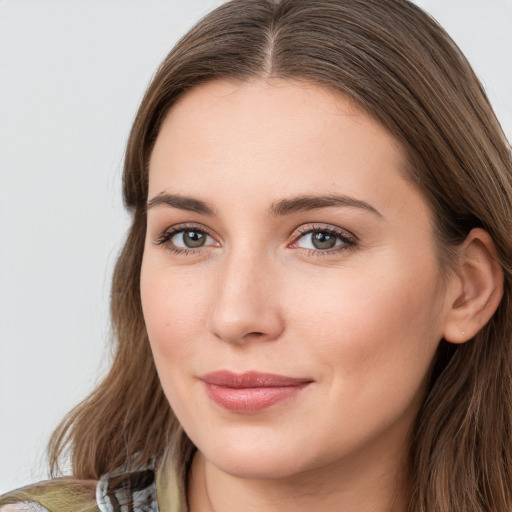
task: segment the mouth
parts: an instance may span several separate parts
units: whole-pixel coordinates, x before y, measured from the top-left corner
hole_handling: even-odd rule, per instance
[[[314,381],[308,378],[296,378],[280,375],[253,371],[239,374],[224,370],[204,374],[200,379],[204,384],[209,398],[220,407],[230,412],[240,414],[255,414],[263,411],[279,403],[293,398]]]

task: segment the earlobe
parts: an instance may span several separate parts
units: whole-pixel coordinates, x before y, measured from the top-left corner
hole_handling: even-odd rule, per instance
[[[454,343],[463,343],[472,338],[490,319],[496,310],[501,300],[503,293],[503,272],[498,260],[498,256],[495,244],[490,235],[484,229],[476,228],[470,232],[460,248],[459,262],[454,272],[455,276],[451,288],[453,292],[448,305],[449,309],[446,316],[444,326],[444,340]]]

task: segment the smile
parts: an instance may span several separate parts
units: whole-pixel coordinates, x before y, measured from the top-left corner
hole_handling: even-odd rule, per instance
[[[278,403],[292,398],[313,382],[311,379],[295,378],[279,375],[255,372],[249,372],[238,374],[229,371],[223,370],[202,375],[201,379],[205,385],[207,394],[217,405],[230,412],[240,414],[255,414],[269,408]]]

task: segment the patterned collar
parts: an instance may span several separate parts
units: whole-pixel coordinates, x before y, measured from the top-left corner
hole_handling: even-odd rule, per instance
[[[132,467],[129,471],[117,470],[104,475],[98,482],[96,489],[96,501],[101,512],[187,512],[186,501],[179,489],[184,486],[180,486],[174,471],[170,469],[169,465],[162,464],[162,467],[156,470],[151,466],[144,466]]]

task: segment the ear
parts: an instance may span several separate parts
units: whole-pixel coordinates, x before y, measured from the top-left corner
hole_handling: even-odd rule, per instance
[[[444,339],[449,342],[456,343],[464,343],[473,337],[490,319],[498,307],[503,294],[503,272],[498,260],[498,254],[494,243],[490,235],[484,229],[474,228],[468,235],[466,239],[459,248],[459,257],[452,282],[449,286],[451,291],[449,307],[444,324]]]

